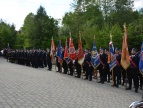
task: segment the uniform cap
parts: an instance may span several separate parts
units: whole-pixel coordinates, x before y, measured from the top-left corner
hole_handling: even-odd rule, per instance
[[[104,48],[100,47],[100,50],[104,50]]]
[[[121,51],[119,50],[121,49],[117,48],[114,50]]]
[[[131,49],[136,52],[137,50],[134,48]]]

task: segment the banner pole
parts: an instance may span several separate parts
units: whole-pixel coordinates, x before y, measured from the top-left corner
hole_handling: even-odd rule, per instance
[[[127,89],[128,78],[127,77],[127,70],[124,72],[126,72],[125,81],[125,89]]]
[[[114,72],[112,68],[112,84],[114,87]]]

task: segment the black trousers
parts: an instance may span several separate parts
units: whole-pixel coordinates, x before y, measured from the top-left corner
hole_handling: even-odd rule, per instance
[[[68,65],[70,71],[70,75],[73,75],[73,64],[71,60]]]
[[[37,68],[38,68],[38,60],[36,60],[32,61],[34,62],[34,67]]]
[[[44,67],[47,67],[47,60],[44,59]]]
[[[120,67],[116,66],[113,68],[113,77],[114,85],[118,86],[119,84],[119,83],[121,76],[121,71]]]
[[[110,68],[108,62],[106,65],[105,77],[105,81],[111,81],[110,80]],[[107,79],[108,77],[108,80]]]
[[[80,78],[81,76],[81,65],[77,63],[76,66],[77,73],[77,77]]]
[[[43,65],[43,59],[41,59],[40,61],[40,65],[43,69],[44,66]]]
[[[64,61],[63,59],[63,64],[62,64],[64,71],[65,74],[67,74],[68,70],[68,66],[65,59]]]
[[[60,66],[61,68],[60,64],[61,65],[58,61],[58,57],[56,57],[56,65],[58,69],[58,72],[60,72]]]
[[[122,80],[122,85],[124,85],[125,81],[126,76],[127,78],[126,72],[121,66],[121,70]]]
[[[104,82],[106,78],[106,67],[104,67],[101,65],[99,65],[99,70],[100,78],[100,82],[104,83]]]
[[[52,68],[52,63],[50,59],[47,60],[48,68],[50,71]]]
[[[92,80],[93,68],[90,64],[90,66],[88,65],[85,66],[86,75],[86,79]]]
[[[129,70],[128,68],[127,72],[129,83],[129,88],[132,88],[132,80],[133,80],[135,88],[136,89],[138,89],[139,85],[138,69],[137,71],[137,69],[129,67]]]

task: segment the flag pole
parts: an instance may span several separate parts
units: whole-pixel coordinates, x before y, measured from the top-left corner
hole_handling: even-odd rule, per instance
[[[55,51],[54,53],[51,49],[52,53],[52,56],[51,54],[52,59],[52,63],[54,60],[55,64],[55,73],[56,71],[56,65],[55,56],[54,58],[55,54]],[[53,43],[53,35],[52,37],[52,41]],[[51,44],[52,47],[52,43]]]
[[[128,78],[127,73],[127,68],[125,71],[126,75],[125,80],[125,89],[127,89]],[[124,28],[124,34],[127,33],[126,29],[126,25],[125,22],[123,26]],[[124,37],[123,36],[123,38],[124,38]]]
[[[97,78],[97,83],[98,81],[98,75],[97,68],[95,69],[94,67],[94,76],[96,80]],[[95,34],[94,36],[94,43],[95,41]]]
[[[111,72],[112,70],[112,84],[114,87],[114,72],[112,68]],[[110,33],[110,42],[112,42],[112,35]],[[109,52],[110,50],[110,45],[109,47]],[[111,61],[111,57],[110,55],[110,59]],[[111,54],[110,51],[109,54]]]
[[[67,62],[66,61],[68,68],[67,73],[70,74],[69,71],[69,66]],[[67,48],[67,36],[66,38],[66,43],[65,44]]]
[[[83,71],[83,67],[81,63],[81,69],[82,79],[84,79]],[[79,38],[81,42],[81,32],[79,30]]]
[[[73,74],[75,77],[75,68],[74,70],[75,66],[73,63]],[[70,37],[71,39],[71,32],[69,32]],[[71,60],[72,62],[74,61],[72,60]],[[69,47],[70,49],[70,44]]]
[[[62,75],[62,63],[60,63],[60,72]],[[59,34],[59,39],[61,45],[61,39]],[[59,59],[59,58],[58,57],[58,59]]]

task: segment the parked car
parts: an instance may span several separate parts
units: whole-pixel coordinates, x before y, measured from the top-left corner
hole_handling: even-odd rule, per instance
[[[142,100],[140,101],[136,101],[132,103],[129,107],[130,108],[143,108],[143,94],[142,96]]]

